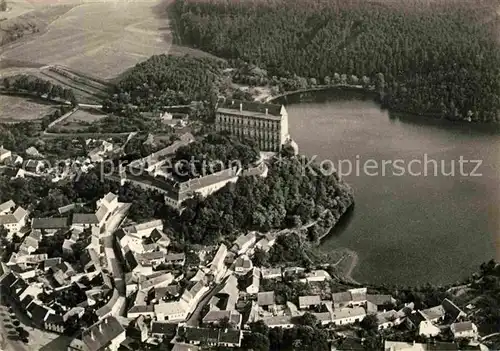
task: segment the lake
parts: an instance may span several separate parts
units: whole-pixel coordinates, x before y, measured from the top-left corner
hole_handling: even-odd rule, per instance
[[[494,126],[452,122],[413,116],[398,116],[381,109],[374,101],[360,93],[326,91],[289,96],[280,100],[288,106],[290,134],[298,144],[301,153],[311,157],[317,154],[317,160],[331,160],[338,170],[348,174],[348,160],[355,169],[343,178],[354,188],[356,205],[324,241],[321,249],[325,251],[339,247],[347,247],[359,253],[359,263],[352,276],[360,282],[414,285],[426,283],[439,284],[452,283],[476,271],[481,263],[492,258],[500,259],[500,130]],[[473,173],[476,163],[464,163],[460,170],[460,157],[466,161],[482,160],[482,165]],[[360,166],[359,174],[355,171],[356,160]]]

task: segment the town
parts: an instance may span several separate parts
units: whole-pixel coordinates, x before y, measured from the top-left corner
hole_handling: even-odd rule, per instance
[[[368,327],[378,331],[403,329],[419,338],[432,338],[433,343],[409,343],[393,340],[383,340],[386,351],[455,349],[467,345],[468,349],[481,349],[477,326],[469,319],[469,314],[446,297],[439,305],[418,310],[412,302],[402,304],[389,294],[372,292],[367,287],[343,285],[326,267],[263,266],[255,255],[270,252],[280,234],[279,230],[262,233],[254,231],[242,233],[232,242],[223,242],[218,245],[197,244],[197,249],[187,252],[180,250],[166,229],[163,220],[154,218],[138,223],[128,220],[127,215],[133,203],[119,202],[118,194],[110,192],[90,206],[91,212],[82,211],[83,205],[76,203],[60,207],[56,215],[49,217],[31,217],[29,210],[17,205],[11,200],[0,205],[0,222],[7,240],[17,239],[16,249],[2,266],[3,273],[0,279],[2,294],[7,303],[24,311],[36,327],[48,332],[75,335],[67,350],[93,351],[104,350],[136,350],[142,347],[154,348],[166,345],[173,350],[195,350],[209,348],[247,349],[255,328],[290,330],[302,324],[332,332],[328,342],[332,350],[351,350],[354,344],[364,349],[364,339],[355,337],[355,329]],[[112,172],[107,176],[122,185],[128,182],[163,193],[166,205],[182,212],[184,202],[197,194],[206,197],[241,177],[266,177],[268,173],[267,161],[273,152],[289,141],[285,107],[269,104],[231,102],[223,105],[219,128],[242,128],[234,134],[244,136],[251,128],[242,126],[261,126],[259,119],[282,122],[270,126],[262,122],[261,145],[264,149],[256,163],[245,169],[231,169],[179,182],[168,165],[179,149],[196,141],[191,133],[182,134],[170,145]],[[78,175],[67,172],[64,177],[43,168],[43,156],[23,164],[21,158],[2,147],[0,159],[12,171],[13,177],[44,177],[52,183]],[[77,170],[83,172],[98,166],[122,147],[104,140],[92,142],[95,146]],[[300,290],[285,294],[276,287],[283,283],[300,284]],[[60,243],[61,247],[45,247],[52,242]],[[448,342],[438,340],[445,334]]]

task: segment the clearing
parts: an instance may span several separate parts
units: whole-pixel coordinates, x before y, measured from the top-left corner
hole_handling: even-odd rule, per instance
[[[68,133],[79,130],[83,128],[87,127],[92,124],[107,116],[104,112],[95,109],[87,108],[83,109],[79,108],[76,112],[72,114],[67,118],[54,126],[54,128],[61,133]]]
[[[56,109],[57,105],[43,100],[29,97],[9,95],[0,95],[0,123],[12,123],[36,120],[42,118]]]

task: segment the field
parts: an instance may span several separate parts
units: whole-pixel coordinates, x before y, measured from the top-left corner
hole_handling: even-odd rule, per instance
[[[159,0],[143,0],[141,1],[113,1],[90,3],[84,3],[74,7],[49,25],[47,32],[33,40],[6,50],[2,56],[7,59],[35,62],[46,65],[58,64],[106,79],[114,77],[130,67],[154,54],[167,53],[171,44],[171,37],[167,19],[159,17],[158,13],[162,13],[163,6]]]
[[[0,123],[7,123],[27,121],[40,119],[56,109],[56,105],[48,103],[43,101],[25,97],[5,95],[0,95]]]
[[[69,133],[78,130],[98,121],[107,116],[103,112],[93,109],[80,109],[78,110],[60,123],[53,127],[62,133]]]

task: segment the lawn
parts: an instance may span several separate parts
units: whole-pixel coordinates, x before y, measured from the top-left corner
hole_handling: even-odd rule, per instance
[[[9,95],[0,95],[0,123],[7,123],[28,121],[40,119],[52,112],[57,108],[57,105],[42,100],[29,97],[24,97]]]

